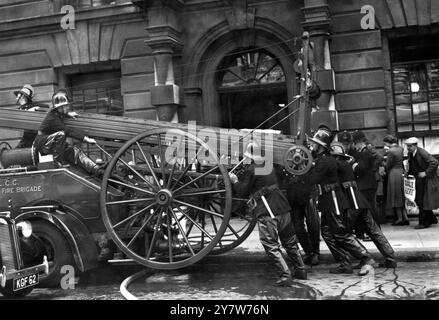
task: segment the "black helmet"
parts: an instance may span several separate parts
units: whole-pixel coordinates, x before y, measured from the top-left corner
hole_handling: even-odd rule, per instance
[[[70,99],[69,99],[67,91],[64,89],[59,89],[53,94],[52,99],[52,110],[54,110],[58,108],[63,106],[70,105]]]
[[[330,145],[334,137],[332,132],[328,126],[324,125],[320,125],[317,130],[313,137],[308,139],[324,147],[325,149],[330,150]]]
[[[346,151],[342,143],[340,142],[335,142],[331,143],[331,151],[330,153],[335,156],[340,156],[347,159],[352,159],[352,157],[350,155],[346,154]]]

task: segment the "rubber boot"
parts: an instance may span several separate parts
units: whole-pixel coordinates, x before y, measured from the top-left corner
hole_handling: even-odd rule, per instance
[[[288,256],[291,260],[294,268],[294,272],[293,274],[296,279],[306,280],[307,278],[307,271],[304,263],[297,247],[296,245],[296,247],[288,250],[287,251]]]
[[[102,177],[104,172],[99,166],[80,149],[75,147],[74,149],[75,155],[75,163],[80,167],[90,174],[98,177]]]

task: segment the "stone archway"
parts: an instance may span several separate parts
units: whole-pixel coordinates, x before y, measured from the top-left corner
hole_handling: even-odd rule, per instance
[[[287,101],[291,101],[296,92],[296,75],[293,69],[293,63],[295,59],[295,55],[299,49],[300,43],[294,35],[272,21],[261,18],[255,18],[255,28],[249,29],[231,30],[226,22],[222,23],[208,31],[195,47],[188,64],[189,67],[184,71],[185,75],[185,88],[199,88],[200,95],[199,100],[199,107],[202,114],[202,120],[204,125],[215,126],[221,126],[220,103],[219,94],[217,88],[217,79],[216,75],[219,67],[225,56],[233,52],[243,48],[262,48],[267,51],[270,55],[277,58],[285,74],[285,83],[287,90]],[[290,126],[294,127],[294,121],[290,118]],[[291,106],[291,111],[298,106]]]

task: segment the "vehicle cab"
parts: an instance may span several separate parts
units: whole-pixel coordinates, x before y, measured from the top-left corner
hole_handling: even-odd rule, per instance
[[[39,283],[40,274],[47,274],[49,269],[47,258],[44,256],[40,264],[29,267],[24,267],[20,243],[21,238],[29,238],[32,234],[32,224],[28,221],[21,221],[17,223],[11,216],[11,211],[0,212],[0,260],[1,264],[0,279],[0,291],[6,298],[18,298],[23,297],[30,293],[35,286]]]

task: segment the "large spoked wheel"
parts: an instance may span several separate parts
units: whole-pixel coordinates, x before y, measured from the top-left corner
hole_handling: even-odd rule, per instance
[[[175,269],[188,266],[198,261],[211,252],[221,239],[228,226],[232,207],[232,195],[231,186],[227,170],[219,162],[217,156],[208,145],[195,136],[181,130],[170,128],[164,128],[149,131],[138,135],[123,145],[112,158],[106,169],[102,182],[100,201],[101,211],[104,224],[114,242],[128,257],[145,266],[158,269]],[[107,190],[109,184],[123,191],[124,199],[110,199]],[[205,170],[199,170],[201,161],[204,165]]]
[[[254,213],[250,212],[247,208],[246,203],[249,199],[234,198],[232,200],[232,210],[231,217],[228,224],[225,232],[223,236],[214,249],[210,254],[221,254],[229,251],[237,247],[241,244],[247,239],[254,229],[257,223],[257,219]]]

